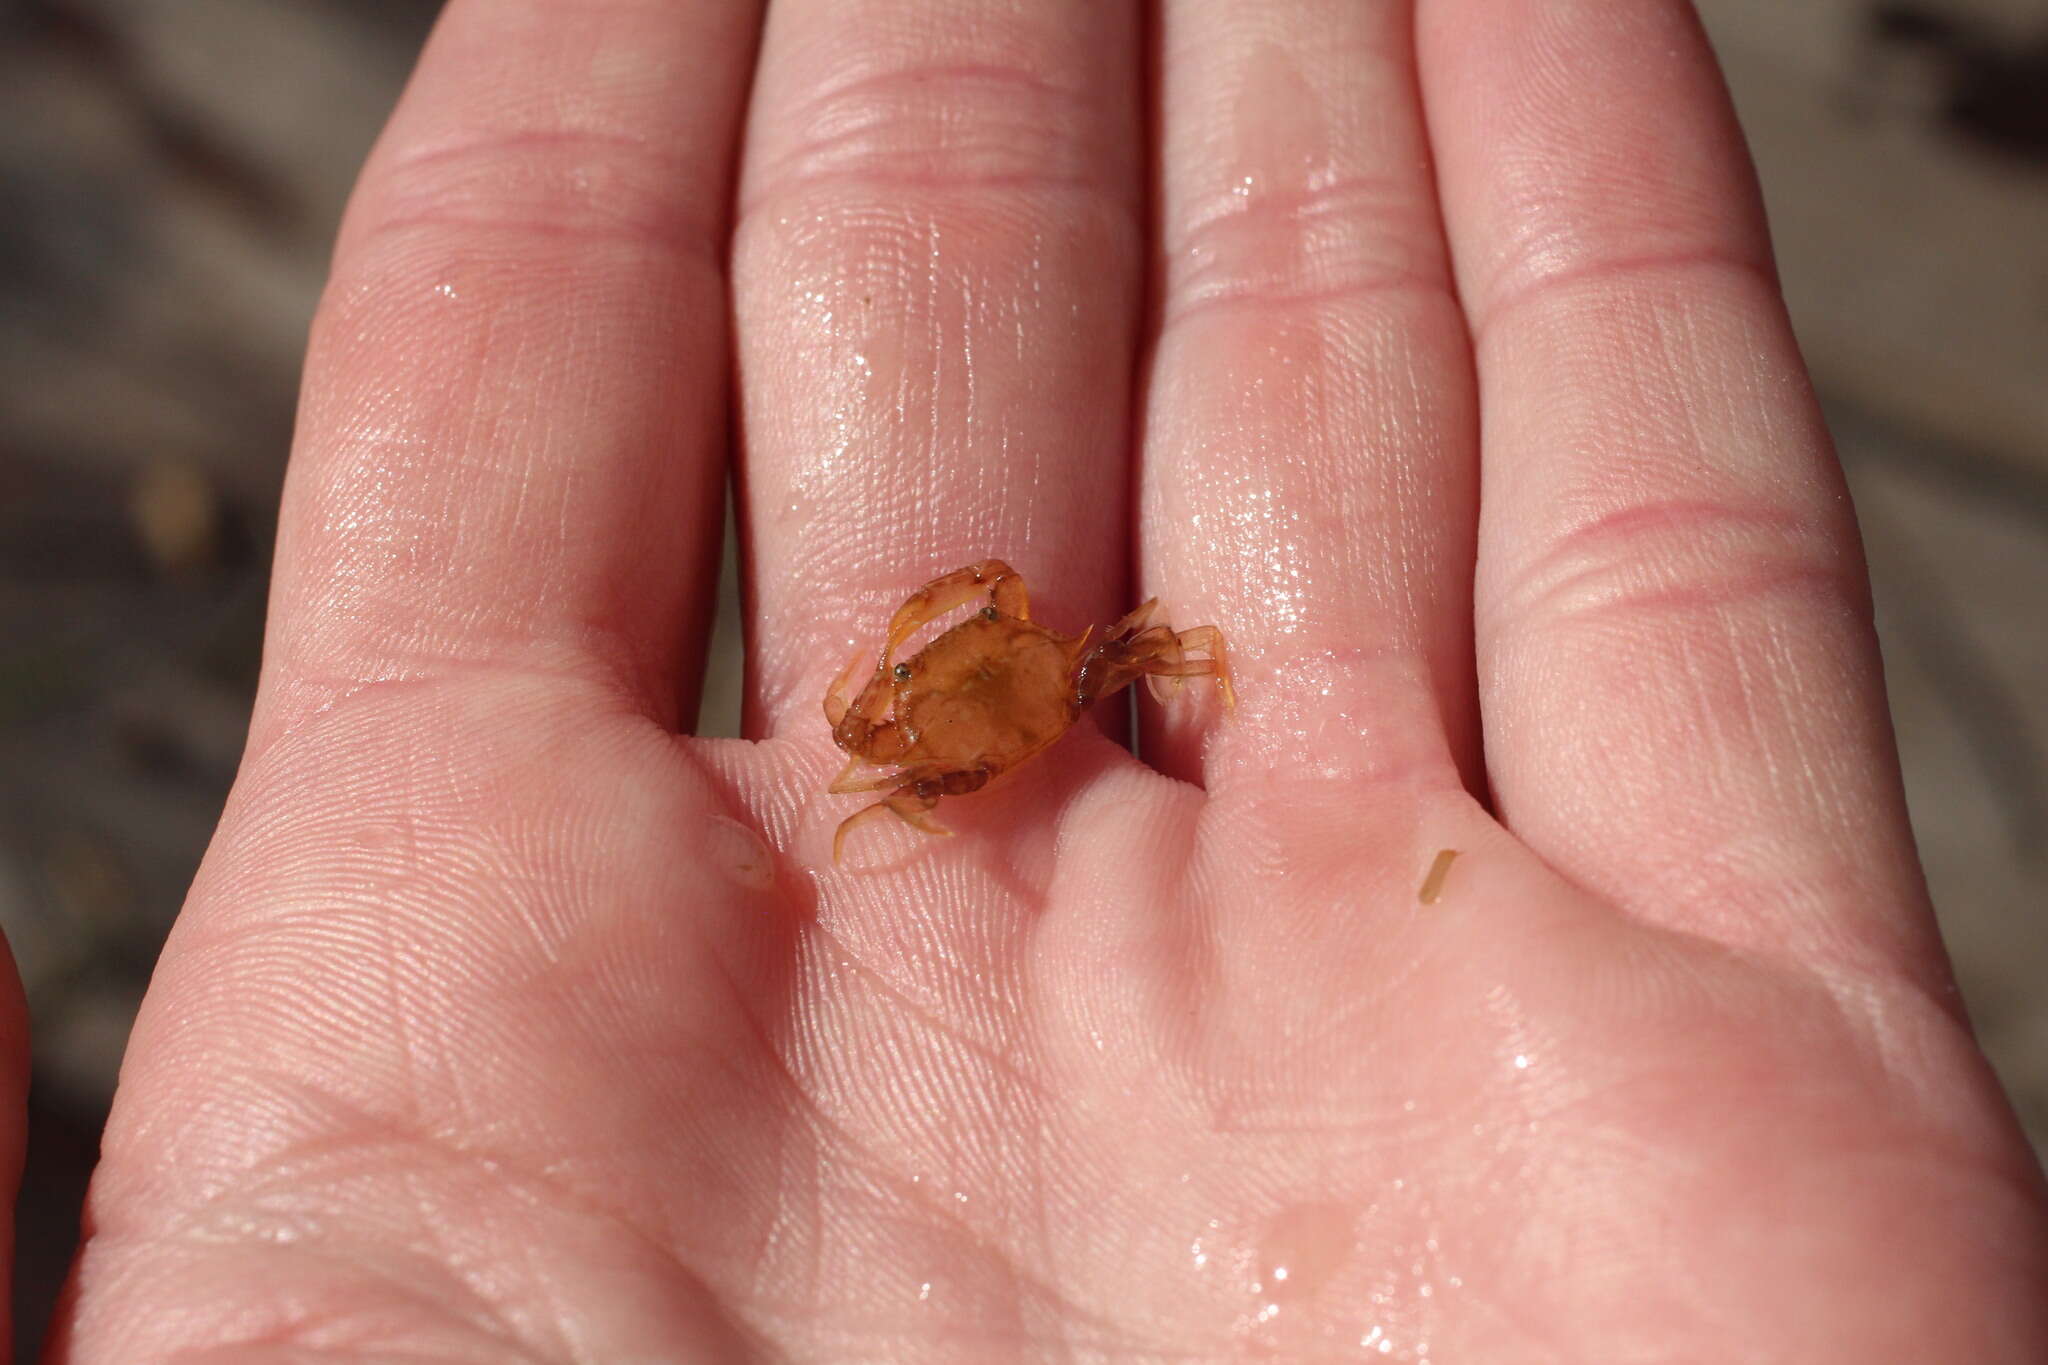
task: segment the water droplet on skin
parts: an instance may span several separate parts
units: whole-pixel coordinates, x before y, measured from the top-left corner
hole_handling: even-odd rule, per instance
[[[1203,1271],[1218,1259],[1218,1245],[1221,1221],[1217,1219],[1209,1219],[1204,1225],[1205,1230],[1197,1235],[1189,1244],[1189,1254],[1196,1270]]]
[[[1231,196],[1244,201],[1263,194],[1302,194],[1329,173],[1330,149],[1324,108],[1319,95],[1284,49],[1270,44],[1253,53],[1245,67],[1232,112],[1237,155],[1227,181]]]
[[[1257,1257],[1258,1292],[1277,1303],[1297,1301],[1314,1295],[1356,1250],[1356,1214],[1350,1207],[1324,1203],[1305,1203],[1285,1209],[1268,1221],[1259,1242]]]

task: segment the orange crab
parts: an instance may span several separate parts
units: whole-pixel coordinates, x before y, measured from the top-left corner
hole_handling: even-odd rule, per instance
[[[934,579],[912,595],[894,615],[873,674],[850,705],[845,696],[871,657],[862,650],[829,689],[823,704],[835,741],[851,758],[828,790],[835,794],[893,789],[888,796],[843,821],[834,836],[835,863],[850,829],[864,821],[888,813],[929,834],[948,834],[929,814],[942,797],[969,794],[1050,746],[1091,706],[1142,676],[1159,679],[1214,676],[1226,707],[1234,706],[1223,635],[1214,625],[1176,633],[1170,626],[1148,624],[1158,600],[1149,600],[1114,625],[1091,647],[1089,634],[1068,638],[1031,621],[1025,581],[1004,562],[992,558]],[[893,654],[922,626],[985,593],[989,604],[941,634],[907,660],[896,662]],[[878,775],[863,768],[891,769]]]

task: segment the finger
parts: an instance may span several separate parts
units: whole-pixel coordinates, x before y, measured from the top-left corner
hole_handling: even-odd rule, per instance
[[[1142,524],[1144,582],[1176,629],[1217,624],[1227,639],[1241,707],[1229,722],[1214,703],[1178,701],[1145,733],[1144,752],[1170,771],[1193,776],[1209,725],[1217,726],[1208,777],[1324,774],[1451,783],[1478,770],[1470,659],[1469,598],[1474,487],[1472,394],[1462,317],[1453,296],[1414,81],[1409,5],[1168,0],[1163,9],[1163,191],[1160,219],[1161,316],[1147,405]]]
[[[1430,0],[1421,7],[1424,81],[1461,289],[1470,309],[1487,423],[1476,614],[1489,772],[1506,821],[1555,865],[1646,916],[1735,942],[1895,960],[1902,942],[1928,944],[1918,899],[1850,509],[1781,307],[1749,164],[1706,43],[1680,0]]]
[[[869,643],[903,597],[936,575],[992,557],[1008,560],[1028,584],[1035,615],[1071,632],[1124,609],[1127,409],[1138,276],[1134,6],[1063,0],[1032,6],[973,0],[933,8],[905,0],[783,0],[770,15],[752,112],[733,265],[745,432],[742,482],[751,597],[749,733],[791,722],[814,728],[829,676],[857,641]]]
[[[597,673],[671,716],[703,629],[718,529],[726,373],[721,257],[737,122],[755,34],[752,6],[715,0],[615,0],[577,7],[573,23],[554,0],[452,0],[354,194],[311,345],[299,437],[282,510],[270,662],[271,720],[316,707],[355,683],[479,663]]]

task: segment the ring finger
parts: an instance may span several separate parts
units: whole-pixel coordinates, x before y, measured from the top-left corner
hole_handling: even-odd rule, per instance
[[[1142,561],[1146,592],[1159,594],[1179,625],[1217,622],[1227,630],[1243,706],[1208,755],[1211,784],[1236,773],[1284,775],[1284,789],[1319,771],[1348,783],[1422,775],[1441,784],[1479,770],[1471,664],[1470,585],[1475,508],[1474,398],[1464,327],[1452,290],[1416,89],[1409,5],[1306,0],[1251,5],[1232,0],[1168,0],[1163,7],[1163,189],[1159,262],[1161,316],[1150,385],[1142,476]],[[1213,709],[1173,707],[1145,732],[1145,752],[1171,771],[1194,776]]]

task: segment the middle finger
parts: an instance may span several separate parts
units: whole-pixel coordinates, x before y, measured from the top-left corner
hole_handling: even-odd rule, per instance
[[[781,0],[767,25],[744,166],[733,272],[745,445],[740,483],[752,600],[747,731],[758,736],[790,723],[815,724],[826,681],[908,592],[935,574],[995,556],[1023,574],[1050,625],[1071,630],[1118,613],[1127,575],[1127,421],[1140,264],[1135,6],[1076,0],[1021,6],[1002,0]]]

